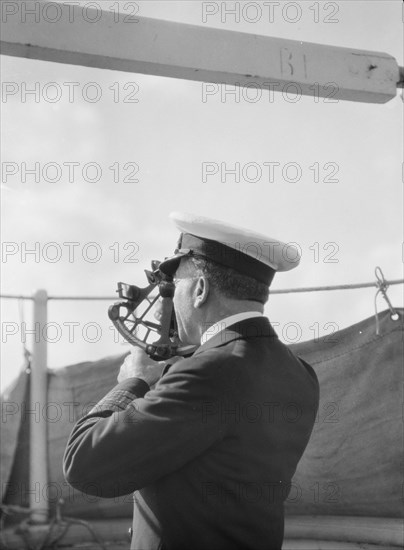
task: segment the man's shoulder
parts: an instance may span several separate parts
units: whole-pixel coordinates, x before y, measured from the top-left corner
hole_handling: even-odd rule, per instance
[[[237,356],[233,354],[234,343],[228,345],[208,349],[193,356],[179,360],[169,368],[159,381],[164,384],[185,384],[188,382],[194,384],[213,385],[219,387],[225,387],[230,376],[240,369],[245,368],[245,359]]]
[[[237,359],[234,355],[235,342],[228,343],[230,344],[208,349],[202,352],[180,360],[170,367],[169,372],[172,373],[183,373],[192,370],[194,373],[198,371],[207,373],[229,368],[237,363]]]

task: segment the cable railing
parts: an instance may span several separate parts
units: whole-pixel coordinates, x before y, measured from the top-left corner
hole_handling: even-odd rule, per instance
[[[273,290],[270,290],[270,295],[294,293],[299,293],[323,291],[346,290],[368,288],[379,288],[380,282],[381,281],[377,280],[372,282],[347,284],[304,287],[289,288]],[[116,299],[116,296],[74,296],[50,295],[46,298],[49,300],[68,301],[112,301]],[[0,298],[9,299],[34,300],[34,296],[21,295],[15,294],[0,294]],[[383,277],[382,281],[383,285],[388,287],[393,285],[404,284],[404,279],[385,280]]]

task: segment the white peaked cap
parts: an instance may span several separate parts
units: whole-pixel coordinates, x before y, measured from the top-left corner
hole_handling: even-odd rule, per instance
[[[160,264],[160,270],[172,276],[177,268],[182,257],[191,256],[198,256],[205,257],[225,266],[231,267],[270,285],[275,271],[287,271],[297,267],[301,258],[298,249],[292,244],[288,244],[262,234],[217,220],[188,213],[174,212],[169,215],[181,234],[177,248],[173,255]]]

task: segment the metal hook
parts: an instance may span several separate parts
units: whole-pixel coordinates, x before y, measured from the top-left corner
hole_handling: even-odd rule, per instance
[[[376,332],[376,335],[379,335],[379,321],[377,307],[377,298],[380,293],[385,300],[390,310],[391,316],[393,318],[398,316],[398,314],[391,303],[387,295],[387,290],[389,286],[380,267],[378,265],[375,269],[376,283],[377,290],[374,301],[375,305]]]

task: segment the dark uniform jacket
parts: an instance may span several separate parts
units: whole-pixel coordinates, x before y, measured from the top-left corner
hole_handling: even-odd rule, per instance
[[[284,527],[283,502],[288,496],[292,476],[307,444],[314,424],[319,398],[318,382],[312,367],[293,355],[278,339],[267,318],[256,316],[229,327],[198,348],[192,357],[178,361],[163,376],[152,390],[140,379],[132,378],[120,383],[87,415],[76,424],[67,445],[64,461],[65,476],[71,485],[85,492],[108,498],[135,492],[134,534],[131,548],[142,550],[161,548],[165,550],[272,550],[281,549]]]

